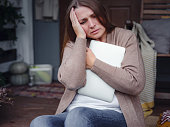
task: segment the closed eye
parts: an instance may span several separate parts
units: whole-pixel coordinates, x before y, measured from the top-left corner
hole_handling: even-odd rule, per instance
[[[86,23],[88,21],[84,19],[85,20],[81,20],[79,23],[82,25]]]
[[[96,15],[94,14],[91,15],[92,18],[96,18]]]

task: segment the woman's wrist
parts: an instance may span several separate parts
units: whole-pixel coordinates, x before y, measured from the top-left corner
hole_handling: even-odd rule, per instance
[[[77,39],[78,38],[86,39],[86,35],[77,35]]]

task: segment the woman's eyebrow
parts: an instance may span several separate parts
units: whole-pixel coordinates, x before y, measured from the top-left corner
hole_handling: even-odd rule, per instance
[[[82,18],[78,21],[87,20],[87,17],[83,17],[85,18]],[[95,13],[94,13],[93,13],[88,16],[90,17],[95,15]]]
[[[90,15],[96,15],[94,12]]]
[[[87,20],[87,17],[85,17],[81,19],[78,21],[82,21]]]

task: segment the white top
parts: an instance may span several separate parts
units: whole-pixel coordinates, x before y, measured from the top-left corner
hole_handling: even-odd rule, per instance
[[[77,107],[87,107],[96,109],[105,110],[114,110],[120,113],[122,113],[122,112],[120,108],[119,103],[116,96],[114,94],[113,100],[112,102],[108,102],[93,98],[79,94],[77,94],[71,104],[68,106],[67,111],[71,111],[73,109]]]

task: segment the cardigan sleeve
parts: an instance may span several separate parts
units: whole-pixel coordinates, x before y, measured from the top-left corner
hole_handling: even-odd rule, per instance
[[[136,35],[132,33],[128,40],[127,41],[125,46],[126,50],[124,58],[122,62],[121,68],[118,68],[110,65],[98,59],[96,59],[94,64],[91,70],[95,73],[108,84],[116,90],[120,92],[125,93],[131,95],[137,95],[143,90],[145,82],[145,78],[144,67],[143,62],[138,44],[136,37]]]
[[[86,62],[85,64],[86,56],[86,44],[87,40],[85,39],[80,38],[76,38],[76,39],[75,43],[71,42],[67,43],[67,44],[64,50],[62,62],[59,68],[58,73],[58,79],[67,89],[71,90],[75,90],[85,85],[85,81],[86,71],[85,72],[86,66]]]

